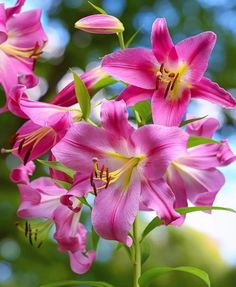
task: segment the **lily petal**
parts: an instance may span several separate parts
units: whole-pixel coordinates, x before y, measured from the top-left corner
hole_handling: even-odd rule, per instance
[[[134,86],[130,86],[126,88],[121,92],[121,93],[116,99],[117,101],[122,100],[124,100],[127,106],[132,106],[141,101],[150,100],[153,94],[154,90],[145,89]]]
[[[232,108],[236,107],[236,99],[233,98],[231,94],[222,88],[217,84],[213,82],[207,78],[203,77],[199,82],[194,84],[191,90],[191,94],[192,98],[198,98],[206,100],[219,105],[223,107],[224,108]]]
[[[205,118],[191,123],[186,126],[186,133],[187,131],[190,135],[199,136],[210,138],[212,138],[214,134],[219,128],[219,122],[217,119],[213,118]],[[194,116],[187,114],[186,118],[187,120],[196,118]]]
[[[0,4],[0,45],[7,40],[8,37],[6,27],[6,13],[4,7],[4,5],[2,4]]]
[[[71,268],[75,273],[82,274],[87,272],[90,268],[93,262],[96,258],[96,254],[95,251],[90,250],[85,254],[80,251],[74,252],[76,253],[68,252],[70,259],[70,264]]]
[[[42,177],[33,181],[29,184],[19,184],[18,186],[20,193],[21,198],[21,202],[17,212],[20,217],[27,218],[47,218],[51,219],[54,212],[60,203],[60,196],[66,194],[66,190],[57,186],[54,182],[52,182],[50,178]]]
[[[152,99],[152,107],[153,123],[168,126],[179,126],[189,103],[191,97],[190,96],[190,90],[188,89],[183,90],[182,94],[179,98],[175,100],[164,98],[164,93],[162,89],[159,90],[155,92],[154,93]]]
[[[151,181],[147,180],[142,182],[142,186],[141,199],[142,203],[150,209],[148,210],[152,210],[156,211],[158,216],[163,220],[166,225],[171,223],[180,218],[180,215],[176,212],[174,208],[175,202],[175,197],[173,193],[167,184],[163,179],[160,179],[156,181]]]
[[[165,18],[157,18],[153,24],[152,29],[151,39],[153,51],[154,54],[159,63],[163,63],[166,61],[171,50],[174,46],[170,35],[168,29],[167,24]]]
[[[142,48],[130,48],[115,52],[104,57],[102,61],[102,70],[105,72],[118,79],[135,86],[146,89],[155,89],[156,85],[156,71],[158,63],[154,55],[151,50]]]
[[[129,139],[131,135],[134,131],[135,129],[129,124],[128,119],[128,114],[127,107],[124,101],[113,101],[113,102],[105,100],[102,105],[101,112],[101,121],[103,128],[110,132],[114,135],[119,139],[125,139],[129,141]]]
[[[105,239],[116,240],[121,242],[128,246],[131,246],[132,240],[128,235],[136,216],[139,206],[140,187],[140,182],[134,179],[131,184],[127,190],[123,190],[117,185],[111,185],[106,189],[100,191],[95,199],[94,206],[92,212],[92,222],[95,229],[97,233]]]
[[[188,38],[181,41],[177,43],[175,47],[180,59],[188,65],[190,74],[189,77],[190,82],[196,82],[200,80],[203,76],[207,68],[210,55],[214,47],[216,41],[216,37],[215,33],[211,32],[204,32],[197,35]]]
[[[175,127],[169,127],[154,125],[146,125],[136,130],[132,136],[132,139],[137,147],[139,148],[139,153],[146,155],[147,159],[144,161],[143,165],[144,175],[149,179],[155,180],[161,178],[165,172],[167,167],[171,161],[177,158],[186,154],[186,146],[189,135],[179,128]]]

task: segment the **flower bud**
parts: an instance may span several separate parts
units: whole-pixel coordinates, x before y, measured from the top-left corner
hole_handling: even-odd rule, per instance
[[[124,31],[124,27],[120,20],[113,16],[105,14],[94,14],[96,15],[91,15],[81,19],[75,23],[75,28],[91,33],[100,34],[112,34]]]

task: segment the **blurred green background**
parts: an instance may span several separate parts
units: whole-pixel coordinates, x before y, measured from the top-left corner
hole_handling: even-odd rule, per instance
[[[41,284],[63,280],[84,279],[108,281],[118,287],[131,287],[131,270],[126,253],[122,250],[116,251],[116,246],[114,242],[101,241],[99,245],[98,259],[87,274],[79,276],[70,271],[67,255],[57,251],[57,247],[54,241],[50,239],[39,249],[30,246],[24,236],[15,226],[17,219],[16,214],[19,198],[16,186],[9,181],[9,169],[16,164],[15,160],[12,156],[1,155],[0,164],[1,176],[0,207],[0,286],[7,287],[35,287]],[[191,35],[208,30],[214,31],[218,36],[218,40],[212,56],[207,74],[215,81],[235,95],[236,91],[236,1],[220,0],[158,1],[152,0],[114,0],[96,1],[92,2],[101,6],[109,13],[119,17],[125,25],[125,40],[129,39],[138,28],[142,29],[131,46],[141,46],[150,47],[150,36],[151,26],[156,17],[166,17],[173,39],[177,41]],[[43,24],[49,37],[49,41],[44,56],[36,65],[36,72],[41,78],[40,85],[30,91],[31,98],[48,100],[68,82],[69,77],[67,73],[69,67],[77,68],[81,72],[90,68],[97,64],[103,55],[110,52],[117,47],[117,38],[113,35],[91,35],[74,29],[74,24],[78,19],[97,12],[85,0],[26,0],[25,10],[39,7],[43,8]],[[204,269],[209,273],[214,287],[234,287],[236,283],[236,255],[229,263],[220,253],[216,241],[185,225],[180,228],[161,228],[152,234],[145,242],[151,249],[151,257],[143,264],[143,270],[147,269],[152,266],[167,266],[190,265]],[[236,115],[235,111],[223,111],[212,105],[195,102],[190,107],[190,113],[214,115],[220,120],[221,127],[217,137],[229,137],[234,149],[235,147],[235,127]],[[161,276],[153,286],[166,286],[177,287],[203,286],[203,283],[189,275],[174,273]],[[0,116],[0,147],[8,147],[10,138],[23,122],[8,112]],[[227,176],[235,187],[234,172]],[[111,92],[117,92],[120,86],[114,86]],[[10,6],[14,1],[0,1]],[[235,230],[235,226],[230,225],[229,229]],[[224,190],[226,199],[229,191]]]

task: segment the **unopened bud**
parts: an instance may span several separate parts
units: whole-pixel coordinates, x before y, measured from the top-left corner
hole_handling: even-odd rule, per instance
[[[81,19],[75,23],[75,28],[91,33],[100,34],[112,34],[122,32],[124,31],[124,27],[120,20],[113,16],[105,14],[94,14],[96,15],[91,15]]]

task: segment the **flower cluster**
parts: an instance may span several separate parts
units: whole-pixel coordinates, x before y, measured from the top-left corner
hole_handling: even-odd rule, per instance
[[[6,9],[0,4],[1,21],[0,26],[0,81],[6,93],[7,101],[2,111],[8,109],[14,114],[27,120],[14,135],[11,148],[1,150],[12,153],[21,160],[21,165],[11,171],[11,180],[17,184],[21,195],[18,216],[27,219],[24,229],[25,234],[32,245],[41,246],[40,236],[55,226],[54,238],[57,242],[59,250],[69,254],[71,267],[74,272],[83,273],[87,271],[96,257],[94,249],[87,251],[86,241],[87,231],[81,220],[81,214],[85,205],[89,205],[91,212],[91,220],[94,230],[100,237],[111,240],[116,240],[129,247],[132,245],[131,229],[139,211],[154,211],[164,224],[181,225],[186,217],[177,210],[188,206],[188,201],[197,206],[211,206],[224,183],[224,177],[217,167],[226,166],[236,159],[226,140],[218,142],[211,138],[219,127],[218,120],[211,118],[199,118],[187,114],[187,119],[183,121],[190,99],[199,98],[218,104],[225,108],[235,108],[236,101],[229,93],[204,76],[210,55],[215,44],[216,36],[213,32],[204,32],[186,39],[174,45],[169,34],[165,19],[158,19],[154,22],[151,35],[152,49],[136,48],[125,48],[104,56],[99,66],[79,76],[75,74],[74,80],[55,96],[50,103],[33,101],[27,97],[27,88],[37,85],[37,79],[33,71],[34,62],[40,55],[47,39],[40,23],[40,10],[19,13],[24,1],[19,0],[14,7]],[[124,26],[116,17],[105,14],[89,16],[78,21],[74,27],[92,33],[117,34],[122,47]],[[98,90],[119,80],[127,84],[125,88],[114,100],[102,100],[99,123],[93,123],[90,118],[90,99]],[[131,122],[127,107],[133,107],[139,102],[151,105],[152,119],[148,122],[140,121],[140,115],[135,108],[136,121]],[[35,167],[33,161],[42,156],[47,157],[47,161],[40,161],[49,167],[50,175],[30,181],[29,176],[33,174]],[[42,219],[41,223],[31,223],[29,219]]]

